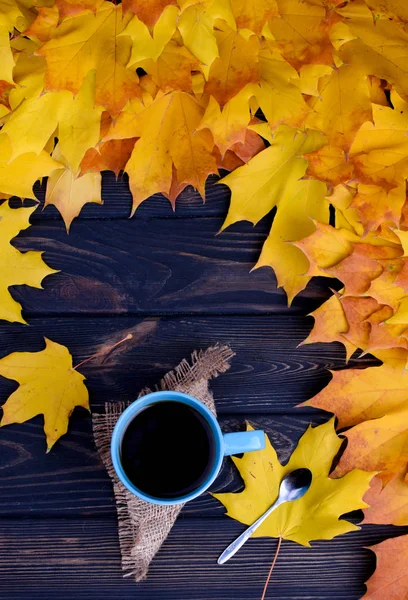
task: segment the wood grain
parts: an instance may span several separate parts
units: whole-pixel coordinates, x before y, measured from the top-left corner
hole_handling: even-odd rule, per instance
[[[115,519],[32,519],[18,520],[8,519],[2,521],[2,556],[0,562],[0,578],[3,597],[15,600],[54,598],[61,600],[100,600],[105,597],[114,600],[234,600],[259,600],[277,541],[266,538],[249,541],[227,566],[219,567],[215,562],[224,547],[242,530],[242,525],[229,519],[185,519],[181,516],[152,564],[147,582],[137,583],[121,577],[116,524]],[[361,532],[346,535],[328,542],[316,542],[311,549],[285,541],[270,583],[268,598],[299,600],[358,600],[364,593],[364,582],[370,575],[374,567],[374,555],[363,547],[377,543],[386,537],[406,533],[407,528],[365,526]]]
[[[177,199],[176,206],[176,212],[172,210],[170,202],[160,194],[156,194],[142,203],[132,219],[147,219],[161,217],[177,219],[188,217],[226,216],[228,209],[230,197],[230,192],[228,186],[216,184],[221,178],[213,174],[207,179],[205,203],[197,191],[192,186],[188,186]],[[132,199],[128,182],[128,176],[121,174],[117,180],[112,172],[102,172],[102,192],[103,206],[90,203],[85,205],[80,214],[80,220],[97,219],[128,219],[131,213]],[[38,210],[32,217],[33,222],[38,219],[61,220],[60,213],[51,205],[46,208],[42,214]],[[34,188],[35,193],[43,208],[46,186],[37,183]],[[17,207],[21,202],[18,198],[11,200]],[[221,172],[227,174],[226,170]]]
[[[268,218],[255,228],[250,223],[238,223],[218,236],[222,218],[202,219],[156,219],[149,221],[123,219],[116,221],[103,220],[81,221],[73,225],[69,236],[61,222],[41,221],[20,235],[13,243],[24,252],[31,249],[44,251],[44,258],[49,266],[61,272],[45,278],[43,290],[19,286],[12,288],[12,296],[24,306],[24,315],[28,319],[35,315],[99,314],[175,314],[208,313],[219,314],[288,312],[286,293],[278,288],[273,270],[267,266],[250,273],[257,260],[269,229]],[[312,282],[293,302],[291,313],[305,314],[315,309],[331,293],[325,280],[321,278]]]
[[[311,397],[326,385],[330,379],[329,369],[345,368],[345,350],[342,344],[316,344],[297,347],[307,336],[312,321],[296,316],[271,316],[197,317],[142,319],[123,317],[103,318],[89,318],[81,317],[32,319],[30,327],[3,323],[0,327],[0,357],[14,351],[38,351],[44,348],[43,336],[67,346],[73,355],[74,365],[110,346],[131,333],[134,337],[101,359],[91,361],[80,369],[87,378],[92,407],[100,406],[106,401],[118,400],[133,401],[141,388],[154,386],[160,378],[196,349],[204,349],[215,344],[229,344],[236,354],[229,371],[212,382],[219,413],[233,413],[249,416],[254,413],[289,414],[298,403]],[[0,404],[17,385],[1,379]],[[351,360],[348,365],[366,367],[374,362],[368,355],[358,360]]]
[[[175,214],[165,198],[156,196],[143,203],[133,219],[129,219],[131,199],[125,177],[116,183],[112,174],[104,174],[104,207],[87,204],[68,235],[54,206],[33,213],[33,226],[14,242],[23,251],[30,249],[44,250],[46,263],[62,272],[46,279],[43,291],[21,286],[12,288],[12,295],[23,304],[30,327],[0,321],[0,358],[14,351],[41,351],[44,336],[68,346],[76,364],[132,333],[133,338],[105,357],[84,365],[93,410],[101,410],[105,401],[134,400],[141,388],[153,385],[194,349],[227,343],[237,352],[229,372],[211,382],[223,431],[242,430],[246,418],[269,433],[282,461],[286,461],[309,422],[320,423],[329,416],[319,411],[295,409],[295,405],[317,393],[330,379],[329,369],[345,368],[345,350],[339,343],[297,347],[306,338],[313,321],[304,317],[329,296],[328,281],[316,278],[288,309],[285,294],[277,288],[273,270],[265,268],[251,272],[272,223],[271,213],[254,228],[250,223],[239,223],[217,236],[228,209],[230,192],[213,178],[208,181],[206,205],[190,188],[178,201]],[[259,600],[276,544],[270,539],[251,540],[227,567],[217,567],[215,558],[242,529],[241,525],[223,516],[224,508],[208,494],[187,505],[152,565],[148,581],[138,584],[122,578],[112,486],[94,447],[89,415],[79,408],[73,414],[69,431],[47,456],[41,418],[0,429],[0,598],[7,600],[135,600]],[[356,600],[364,594],[364,582],[374,569],[374,555],[363,547],[406,532],[408,528],[372,527],[307,549],[285,541],[267,595],[280,600]],[[238,474],[228,459],[212,490],[237,491],[243,486]],[[17,386],[16,382],[0,379],[0,405]],[[349,362],[351,367],[375,364],[369,356]]]
[[[211,383],[221,421],[226,431],[243,427],[246,417],[255,425],[266,429],[285,461],[310,421],[318,422],[329,415],[310,409],[305,412],[294,407],[320,390],[330,379],[328,369],[345,367],[345,351],[339,343],[296,347],[307,336],[308,326],[303,317],[286,317],[282,316],[164,318],[160,319],[102,318],[35,319],[31,327],[7,325],[1,328],[0,355],[29,348],[33,351],[43,349],[42,334],[71,348],[76,364],[131,332],[134,338],[100,361],[89,362],[82,370],[86,376],[93,410],[102,410],[105,401],[125,400],[132,402],[145,385],[153,388],[163,375],[198,348],[205,348],[215,343],[229,343],[236,353],[230,370]],[[94,448],[89,415],[78,408],[71,419],[69,434],[62,439],[51,453],[45,456],[45,444],[41,418],[21,425],[10,426],[1,430],[0,474],[3,494],[0,498],[0,514],[84,514],[109,514],[113,509],[111,486]],[[208,496],[190,505],[188,511],[197,514],[222,514],[222,509]],[[239,483],[230,465],[217,483],[217,489],[239,489]],[[0,402],[5,400],[17,384],[2,378],[0,388]],[[350,366],[366,366],[373,363],[368,356],[360,361],[351,361]]]
[[[1,482],[0,517],[35,515],[42,517],[82,516],[86,519],[90,516],[111,517],[115,510],[111,483],[95,449],[92,436],[90,419],[84,410],[76,410],[72,418],[68,434],[61,439],[50,454],[45,455],[45,444],[41,417],[28,423],[10,426],[4,429],[0,438],[0,478]],[[251,424],[266,431],[278,453],[281,461],[286,462],[293,451],[299,438],[311,422],[317,423],[327,419],[322,413],[312,418],[301,413],[292,417],[255,414],[250,417]],[[183,515],[204,517],[221,516],[225,513],[222,505],[206,493],[185,507]],[[243,486],[241,479],[230,459],[226,459],[221,473],[212,487],[211,491],[240,491]],[[245,418],[226,415],[220,417],[220,423],[224,432],[241,430],[245,428]]]

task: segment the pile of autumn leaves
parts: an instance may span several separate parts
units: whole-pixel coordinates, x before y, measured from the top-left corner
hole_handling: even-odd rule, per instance
[[[316,274],[341,280],[343,288],[314,312],[315,325],[306,343],[341,341],[349,357],[357,350],[375,355],[383,366],[335,373],[329,386],[308,403],[337,414],[339,429],[347,428],[348,445],[334,474],[341,475],[357,468],[380,473],[369,494],[366,522],[408,524],[408,402],[406,365],[408,358],[408,211],[405,180],[408,176],[408,9],[405,0],[125,0],[118,5],[102,0],[0,0],[0,195],[33,198],[32,185],[47,175],[46,204],[56,204],[68,228],[86,202],[101,202],[101,171],[127,172],[135,209],[153,193],[162,192],[173,204],[184,187],[191,185],[203,194],[207,176],[222,167],[232,171],[223,181],[232,191],[231,205],[224,227],[241,219],[256,223],[274,207],[278,210],[256,266],[272,266],[290,301]],[[2,218],[11,210],[3,203]],[[329,225],[331,205],[335,218]]]

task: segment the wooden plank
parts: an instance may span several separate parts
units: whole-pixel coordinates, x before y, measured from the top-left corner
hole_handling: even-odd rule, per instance
[[[94,446],[90,420],[85,411],[76,410],[72,418],[68,434],[61,439],[49,454],[45,456],[45,444],[41,417],[25,424],[6,427],[1,431],[0,444],[0,466],[1,478],[0,517],[48,516],[52,517],[71,516],[112,516],[115,512],[112,486]],[[299,438],[311,422],[317,423],[327,419],[323,413],[308,417],[300,411],[291,417],[253,414],[249,420],[254,427],[264,429],[278,452],[281,462],[286,462],[293,451]],[[224,507],[207,493],[196,500],[187,504],[183,512],[186,517],[197,516],[203,517],[220,516],[224,514]],[[241,479],[230,459],[226,459],[221,474],[210,490],[214,491],[240,491],[243,486]],[[220,424],[224,432],[242,430],[245,426],[245,418],[226,415],[220,417]]]
[[[2,322],[0,326],[0,357],[15,351],[38,351],[44,348],[43,336],[67,346],[74,355],[74,365],[112,345],[131,333],[134,337],[103,358],[92,361],[80,368],[87,378],[93,407],[101,406],[105,401],[119,400],[132,401],[145,386],[154,387],[161,377],[197,349],[204,349],[215,344],[229,344],[236,353],[230,370],[212,382],[219,412],[249,416],[258,413],[287,414],[299,403],[311,397],[326,385],[331,377],[327,369],[345,368],[345,349],[340,343],[297,346],[308,336],[311,320],[294,316],[276,316],[198,317],[143,319],[125,317],[101,318],[54,318],[32,319],[30,327]],[[1,404],[15,387],[14,383],[2,379],[0,394]],[[357,361],[351,360],[349,366],[369,366],[374,360],[366,355]]]
[[[121,576],[116,519],[46,519],[2,520],[2,558],[0,562],[0,575],[2,596],[15,600],[31,600],[57,597],[61,600],[98,600],[105,598],[132,600],[139,598],[146,600],[259,600],[277,542],[267,538],[250,540],[229,564],[221,567],[216,564],[217,557],[225,547],[242,529],[242,525],[229,519],[184,519],[180,517],[152,564],[147,581],[138,584]],[[388,536],[406,533],[408,528],[379,527],[365,526],[362,531],[337,538],[328,542],[315,542],[311,548],[305,548],[291,542],[283,542],[280,556],[271,579],[268,597],[295,600],[357,600],[364,594],[364,582],[372,573],[375,563],[373,553],[363,547],[377,543]]]
[[[32,249],[45,251],[44,257],[49,266],[61,272],[45,278],[44,290],[18,286],[13,288],[12,295],[23,305],[26,318],[41,314],[64,315],[81,313],[102,315],[123,314],[259,313],[288,312],[286,295],[282,289],[278,289],[273,269],[266,267],[250,272],[258,258],[269,228],[266,220],[254,229],[250,223],[240,223],[218,236],[223,219],[209,218],[205,219],[157,219],[146,222],[139,220],[110,220],[81,221],[73,225],[71,233],[67,235],[62,222],[40,222],[20,235],[13,243],[23,251]],[[293,302],[291,313],[305,314],[312,311],[331,294],[327,280],[320,278],[313,281]]]
[[[297,346],[308,334],[308,322],[302,317],[254,316],[250,317],[208,317],[148,319],[122,318],[100,318],[34,319],[31,327],[2,323],[0,329],[0,357],[15,351],[40,351],[43,347],[43,335],[68,346],[76,364],[121,339],[130,332],[134,337],[102,360],[94,360],[83,366],[82,371],[86,376],[93,410],[101,410],[105,401],[133,401],[144,386],[154,387],[161,377],[195,349],[205,348],[216,343],[229,343],[236,353],[230,370],[211,383],[220,417],[227,428],[231,418],[230,430],[242,426],[247,418],[277,436],[275,443],[280,447],[291,448],[310,420],[314,420],[319,413],[309,410],[307,416],[294,407],[319,391],[330,379],[328,368],[344,368],[345,352],[340,344]],[[103,513],[113,510],[111,486],[93,447],[89,415],[79,408],[72,418],[69,434],[46,456],[40,417],[31,422],[2,429],[0,439],[2,449],[0,456],[2,491],[0,510],[5,514],[49,511],[86,514]],[[0,383],[0,403],[4,402],[18,384],[3,378]],[[210,514],[219,509],[208,497],[191,506],[192,511],[206,509]],[[220,485],[228,485],[232,480],[231,471],[225,471]],[[372,364],[368,356],[359,362],[351,361],[350,366]]]
[[[190,186],[184,190],[177,200],[175,212],[168,201],[162,194],[157,194],[144,201],[134,215],[133,219],[148,219],[157,217],[174,218],[219,216],[225,218],[228,210],[230,195],[229,189],[224,185],[217,185],[220,177],[213,175],[208,178],[206,185],[206,195],[205,204],[197,191]],[[89,203],[83,209],[80,216],[80,220],[97,219],[127,219],[130,215],[132,208],[132,198],[130,193],[127,175],[120,175],[117,180],[112,172],[103,172],[102,177],[102,192],[103,206]],[[33,217],[33,221],[38,219],[61,220],[59,213],[53,206],[48,206],[43,213],[36,212]],[[33,190],[43,206],[46,186],[37,184]],[[12,199],[13,203],[17,206],[21,204],[19,199]]]

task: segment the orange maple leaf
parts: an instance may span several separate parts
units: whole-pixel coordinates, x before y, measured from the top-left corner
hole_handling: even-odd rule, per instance
[[[122,140],[110,140],[102,143],[96,148],[89,148],[81,162],[81,176],[88,172],[98,172],[106,170],[111,170],[118,176],[120,171],[124,169],[130,157],[137,138],[131,138]]]
[[[367,591],[363,598],[366,600],[384,600],[384,598],[396,600],[402,600],[406,598],[408,594],[408,575],[406,569],[406,564],[408,553],[408,535],[398,537],[389,539],[369,548],[376,554],[377,560],[377,568],[375,572],[367,582]]]
[[[408,525],[408,496],[407,473],[407,467],[403,467],[405,468],[384,487],[381,478],[376,477],[371,481],[370,488],[364,496],[364,500],[369,504],[368,508],[364,509],[364,523],[373,524],[391,524],[399,526],[404,525]]]
[[[155,24],[163,12],[166,6],[177,6],[176,0],[143,0],[142,2],[139,0],[124,0],[122,3],[124,13],[129,11],[133,13],[143,22],[152,29]]]
[[[408,414],[408,393],[407,389],[408,373],[387,364],[378,367],[332,372],[333,378],[329,385],[313,398],[302,405],[311,406],[332,412],[338,417],[338,428],[352,427],[342,434],[349,440],[333,475],[340,476],[355,468],[370,471],[378,471],[383,482],[387,483],[394,478],[408,462],[408,431],[406,427],[406,421]]]
[[[210,68],[208,80],[205,85],[205,91],[213,96],[221,106],[225,104],[249,83],[258,81],[258,54],[260,45],[257,36],[253,35],[246,39],[238,32],[225,25],[222,29],[217,30],[215,33],[219,50],[219,58],[215,59]]]
[[[207,131],[196,131],[205,110],[194,98],[183,92],[173,92],[156,98],[150,106],[134,117],[132,128],[126,123],[127,135],[140,138],[136,143],[134,149],[125,169],[129,176],[130,187],[133,195],[133,209],[135,210],[140,203],[154,193],[161,192],[168,196],[172,185],[173,165],[176,170],[178,184],[182,186],[193,185],[203,196],[205,182],[208,175],[217,171],[216,162],[212,153],[213,143],[211,134]]]
[[[76,94],[90,70],[96,70],[95,102],[102,106],[114,116],[117,116],[130,98],[141,95],[138,77],[134,71],[126,67],[131,53],[131,40],[129,36],[120,36],[129,19],[122,17],[122,5],[117,6],[105,1],[98,8],[95,13],[89,12],[74,14],[71,18],[63,20],[56,30],[55,35],[36,52],[45,57],[47,64],[45,82],[47,90],[69,90]]]

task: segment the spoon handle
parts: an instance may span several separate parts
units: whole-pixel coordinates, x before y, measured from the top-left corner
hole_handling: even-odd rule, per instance
[[[243,545],[252,535],[255,531],[276,508],[280,505],[286,501],[278,497],[275,503],[249,527],[237,538],[225,549],[218,559],[217,563],[221,565],[228,561]]]

